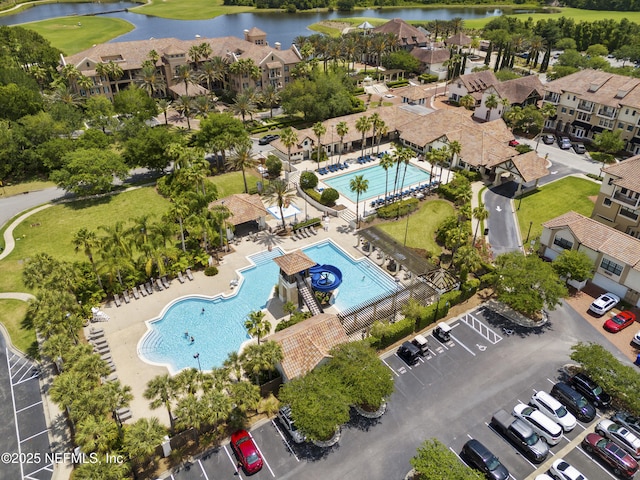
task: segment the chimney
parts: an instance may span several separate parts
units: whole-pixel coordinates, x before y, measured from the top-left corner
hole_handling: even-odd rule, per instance
[[[274,45],[276,50],[281,50],[281,43],[276,41]]]
[[[244,35],[244,39],[247,41],[249,41],[249,31],[248,29],[244,29],[243,31]]]

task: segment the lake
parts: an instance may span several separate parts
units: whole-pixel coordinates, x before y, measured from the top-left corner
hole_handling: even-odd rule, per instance
[[[128,41],[164,37],[173,37],[186,40],[191,39],[198,35],[209,38],[227,36],[243,37],[243,30],[257,27],[267,33],[267,39],[271,45],[279,41],[284,48],[288,48],[296,36],[314,34],[307,26],[323,20],[336,20],[346,17],[359,16],[377,18],[401,18],[407,20],[449,20],[455,17],[470,19],[498,16],[503,13],[500,8],[442,8],[434,9],[404,8],[380,10],[372,9],[355,12],[299,12],[292,14],[277,12],[263,12],[243,13],[219,16],[213,19],[187,21],[148,16],[125,11],[104,14],[106,16],[124,19],[135,26],[134,30],[111,41]],[[114,2],[110,3],[60,3],[39,5],[14,15],[0,17],[0,25],[13,25],[58,17],[111,12],[136,7],[140,4],[128,2]]]

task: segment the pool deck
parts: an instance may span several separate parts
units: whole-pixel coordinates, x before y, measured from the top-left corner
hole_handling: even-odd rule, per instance
[[[237,271],[251,265],[247,256],[267,249],[269,245],[277,246],[288,252],[329,238],[355,258],[362,258],[363,252],[355,246],[357,238],[346,222],[338,218],[331,218],[328,232],[321,228],[317,230],[317,235],[297,241],[289,237],[279,237],[265,231],[261,232],[256,242],[244,239],[234,246],[232,252],[224,256],[219,267],[219,274],[208,278],[201,272],[194,272],[194,281],[186,279],[184,284],[180,284],[177,279],[172,280],[170,288],[136,300],[132,298],[129,304],[123,302],[120,308],[110,301],[101,309],[110,317],[109,321],[92,323],[85,330],[85,334],[89,333],[90,327],[103,328],[108,342],[118,378],[122,384],[130,386],[134,397],[130,407],[132,418],[129,422],[134,422],[139,418],[156,416],[164,425],[170,425],[165,407],[151,410],[148,401],[143,396],[147,383],[156,376],[168,373],[168,368],[152,365],[142,361],[137,354],[137,344],[147,330],[145,321],[155,319],[169,303],[184,296],[193,295],[215,296],[220,294],[231,295],[234,290],[229,283],[237,277]],[[280,301],[276,299],[268,302],[266,312],[273,327],[284,315]],[[320,216],[320,212],[309,206],[309,216]],[[274,226],[279,222],[268,220],[269,225]],[[277,283],[277,278],[273,278],[273,284]]]

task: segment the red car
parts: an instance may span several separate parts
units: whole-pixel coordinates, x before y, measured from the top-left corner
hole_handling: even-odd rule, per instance
[[[246,430],[239,430],[232,434],[231,439],[231,445],[237,458],[242,466],[243,470],[248,474],[253,474],[262,469],[263,461],[257,447],[252,438]]]
[[[515,146],[519,145],[519,142],[516,140],[514,139],[508,142],[509,146],[515,147]]]
[[[621,475],[627,478],[632,478],[638,469],[638,462],[628,454],[623,449],[612,442],[595,433],[590,433],[585,438],[582,443],[583,448],[588,452],[596,455],[610,466],[616,475]]]
[[[608,320],[604,323],[604,329],[612,333],[615,333],[620,331],[634,323],[636,319],[636,315],[629,311],[623,311]]]

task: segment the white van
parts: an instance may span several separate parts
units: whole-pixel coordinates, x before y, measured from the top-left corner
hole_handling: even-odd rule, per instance
[[[513,414],[514,416],[523,420],[528,423],[539,436],[549,445],[556,445],[561,440],[563,431],[560,425],[545,415],[540,411],[528,405],[520,403],[514,407]]]

